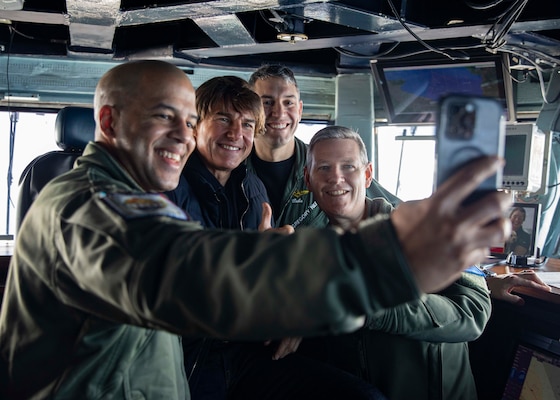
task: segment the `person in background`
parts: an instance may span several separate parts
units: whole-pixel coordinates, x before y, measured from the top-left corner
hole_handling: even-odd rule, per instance
[[[249,79],[250,86],[260,97],[264,106],[266,121],[264,134],[255,139],[254,148],[247,162],[248,168],[259,176],[265,185],[270,199],[274,217],[279,226],[288,224],[296,228],[301,226],[324,227],[327,223],[326,217],[319,208],[305,185],[303,173],[307,148],[306,144],[294,136],[303,113],[303,104],[294,74],[289,68],[278,65],[265,65],[254,72]]]
[[[179,336],[210,336],[238,341],[351,332],[363,325],[364,317],[441,289],[455,280],[467,266],[483,261],[487,251],[486,243],[504,242],[511,227],[503,214],[510,206],[510,198],[498,192],[485,197],[464,210],[460,203],[485,179],[495,173],[504,161],[488,156],[452,175],[431,197],[417,202],[404,202],[389,217],[370,220],[355,231],[340,235],[329,229],[306,229],[286,236],[278,232],[243,232],[203,229],[161,193],[175,188],[187,159],[195,148],[194,131],[197,120],[194,89],[187,75],[173,64],[152,60],[126,62],[110,69],[99,81],[94,95],[95,141],[88,144],[72,170],[48,182],[30,208],[20,228],[11,261],[0,313],[0,398],[101,398],[121,399],[133,397],[186,399],[190,398]]]
[[[533,270],[525,270],[518,273],[509,273],[493,275],[487,275],[487,282],[493,298],[522,306],[525,302],[523,298],[513,293],[516,287],[527,287],[545,291],[551,291],[550,286],[543,282]],[[509,216],[512,226],[512,234],[506,242],[505,253],[508,254],[512,252],[517,255],[527,255],[531,247],[531,235],[523,229],[523,224],[526,218],[526,210],[522,207],[514,207],[510,212]]]
[[[265,133],[256,137],[253,150],[247,161],[248,168],[259,176],[265,185],[270,199],[274,217],[279,226],[288,224],[296,228],[303,226],[324,227],[329,222],[317,205],[305,184],[303,172],[307,154],[307,145],[295,136],[303,111],[303,104],[297,82],[292,70],[282,65],[271,64],[262,66],[250,76],[249,83],[254,91],[261,97],[264,107],[266,119]],[[395,205],[401,201],[374,181],[372,185],[378,195],[386,198]]]
[[[420,299],[381,311],[366,319],[365,327],[354,333],[332,337],[327,340],[329,362],[359,376],[378,387],[389,399],[398,400],[419,399],[440,400],[471,399],[476,398],[476,386],[470,367],[467,342],[479,338],[490,316],[491,306],[489,294],[483,276],[464,273],[459,279],[438,293],[424,295]],[[346,231],[357,229],[366,218],[392,213],[392,205],[382,198],[369,199],[366,195],[366,188],[371,184],[373,173],[363,141],[356,132],[342,126],[329,126],[318,131],[312,138],[309,145],[305,176],[306,182],[319,206],[328,215],[331,226]],[[392,274],[389,267],[385,274]]]
[[[264,127],[263,107],[259,96],[249,88],[246,81],[233,75],[211,78],[196,89],[196,106],[199,119],[195,130],[196,148],[186,163],[182,177],[187,182],[180,182],[178,188],[167,194],[169,198],[179,203],[193,219],[199,220],[206,229],[214,227],[239,230],[255,230],[273,225],[268,206],[265,215],[265,220],[261,225],[262,203],[269,201],[261,180],[246,169],[244,162],[252,147],[254,136],[260,134]],[[380,393],[372,386],[348,373],[297,354],[283,358],[288,355],[293,339],[287,338],[281,341],[277,350],[270,345],[264,347],[263,342],[219,340],[208,337],[195,339],[184,336],[183,341],[186,368],[192,399],[232,399],[293,399],[326,398],[332,395],[357,399],[382,399]],[[289,224],[285,228],[287,234],[294,231]]]
[[[528,255],[531,245],[531,235],[523,230],[523,226],[522,226],[526,218],[526,210],[522,207],[516,207],[511,210],[509,217],[512,224],[512,233],[510,237],[506,242],[506,246],[505,253],[513,252],[515,255],[524,256]]]

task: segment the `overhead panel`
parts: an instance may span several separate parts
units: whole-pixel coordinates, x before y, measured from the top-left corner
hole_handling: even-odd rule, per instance
[[[240,0],[212,0],[207,1],[169,6],[146,8],[135,10],[126,10],[122,15],[121,26],[178,20],[187,18],[192,19],[230,15],[237,13],[264,10],[273,8],[277,9],[290,8],[299,5],[316,2],[311,0],[295,1],[269,0],[238,1]]]
[[[244,45],[251,45],[255,44],[255,41],[236,15],[221,15],[223,16],[198,18],[192,20],[215,42],[215,43],[221,47],[226,47]]]
[[[70,34],[70,45],[74,47],[84,47],[108,50],[112,50],[113,39],[119,19],[120,0],[67,0],[66,3],[70,22],[69,26]]]
[[[3,87],[9,88],[11,94],[23,94],[37,96],[41,99],[41,102],[62,103],[66,102],[70,103],[74,102],[91,104],[93,99],[93,92],[97,83],[102,75],[116,64],[112,62],[107,62],[79,60],[70,60],[51,58],[46,58],[39,60],[28,57],[11,56],[11,57],[0,57],[0,92]]]
[[[390,18],[385,15],[362,11],[348,7],[338,3],[315,3],[304,6],[304,16],[314,19],[363,30],[376,33],[399,30],[403,28],[396,19]]]
[[[326,34],[321,37],[314,37],[310,35],[306,41],[293,44],[284,42],[258,43],[247,47],[222,46],[215,48],[208,48],[186,49],[180,50],[185,54],[192,57],[201,58],[222,57],[249,54],[256,54],[278,52],[293,52],[356,45],[375,41],[375,35],[382,33],[404,32],[409,35],[398,21],[384,15],[363,11],[343,5],[339,2],[326,2],[308,1],[298,2],[280,1],[270,9],[277,10],[283,10],[289,12],[295,9],[303,9],[303,17],[311,21],[315,20],[330,23],[334,26],[345,26],[349,28],[362,30],[362,34],[339,36],[333,38]]]
[[[1,100],[6,93],[2,88],[10,87],[10,94],[31,97],[36,97],[40,99],[42,105],[57,108],[71,104],[81,104],[91,106],[95,88],[102,75],[119,63],[113,61],[89,60],[44,58],[39,61],[29,57],[11,56],[10,58],[0,57],[0,107],[5,106],[5,102]],[[335,78],[297,75],[297,79],[304,105],[304,118],[313,119],[332,120],[334,116],[335,104]],[[207,80],[216,76],[235,75],[247,80],[252,71],[234,71],[226,69],[196,67],[195,69],[183,68],[195,88]]]
[[[24,0],[0,0],[0,10],[20,10],[23,8]]]

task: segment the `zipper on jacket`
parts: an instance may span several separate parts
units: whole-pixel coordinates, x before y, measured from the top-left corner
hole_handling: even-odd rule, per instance
[[[242,193],[244,197],[246,202],[246,206],[244,211],[241,215],[239,223],[240,223],[240,227],[242,231],[245,229],[244,226],[244,219],[249,209],[249,204],[250,204],[248,196],[247,196],[243,180],[241,183],[241,187]]]
[[[218,228],[224,228],[224,221],[223,217],[224,213],[223,206],[224,203],[221,200],[218,192],[214,191],[216,192],[213,193],[215,198],[218,205],[219,213],[219,224]]]

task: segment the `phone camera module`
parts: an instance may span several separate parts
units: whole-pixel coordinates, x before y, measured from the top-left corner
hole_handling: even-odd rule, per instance
[[[450,122],[446,133],[448,137],[460,140],[471,140],[474,134],[475,123],[476,119],[476,109],[473,103],[454,104],[450,106]]]

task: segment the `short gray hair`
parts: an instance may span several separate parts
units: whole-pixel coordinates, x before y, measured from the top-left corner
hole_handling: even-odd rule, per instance
[[[365,145],[362,139],[358,133],[348,128],[342,126],[332,125],[323,128],[314,134],[309,143],[307,154],[307,158],[306,165],[309,170],[311,167],[311,158],[314,147],[319,142],[332,139],[349,139],[354,141],[358,144],[360,160],[365,166],[369,161]]]

